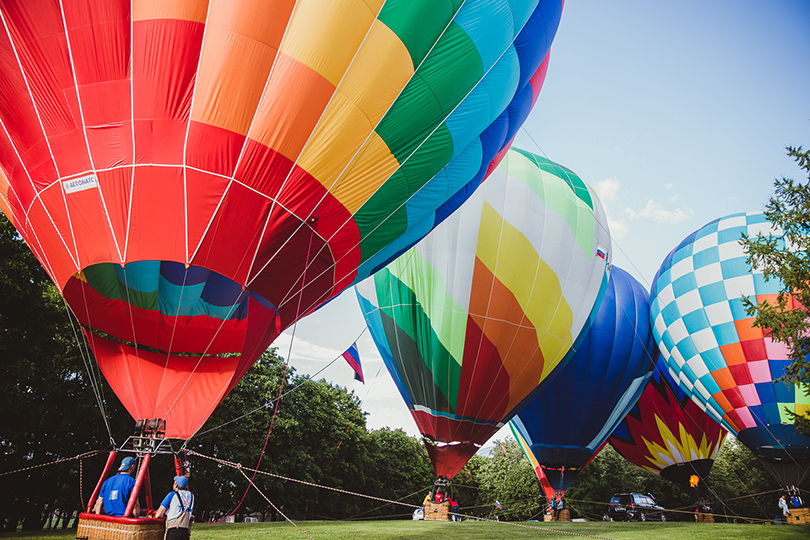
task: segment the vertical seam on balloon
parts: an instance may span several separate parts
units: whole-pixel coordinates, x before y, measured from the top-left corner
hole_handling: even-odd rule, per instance
[[[126,219],[124,244],[123,261],[126,262],[128,257],[129,242],[132,223],[132,208],[134,197],[135,174],[137,157],[135,138],[134,88],[135,57],[134,50],[134,2],[130,1],[130,28],[129,43],[130,49],[129,53],[130,65],[129,81],[130,97],[130,109],[132,157],[129,194],[127,204],[127,215]]]
[[[192,116],[196,99],[198,81],[209,27],[208,23],[211,8],[210,4],[211,0],[208,0],[208,5],[206,11],[206,17],[203,27],[203,35],[200,44],[200,49],[195,74],[191,100],[188,110],[188,117],[185,131],[181,166],[183,173],[183,185],[184,199],[187,199],[187,171],[188,141],[192,120]],[[229,182],[222,194],[220,200],[202,234],[198,246],[201,245],[210,228],[221,205],[229,192],[232,182]],[[186,213],[184,221],[185,231],[185,264],[190,264],[192,259],[196,256],[196,249],[194,254],[189,255],[188,244],[188,214],[186,209]]]
[[[302,225],[297,229],[269,259],[259,270],[253,278],[250,277],[257,259],[265,233],[269,224],[273,211],[276,205],[276,200],[279,198],[291,176],[295,170],[298,161],[304,153],[316,130],[333,100],[337,94],[341,84],[345,79],[346,75],[351,68],[359,52],[366,40],[374,25],[379,19],[379,15],[385,4],[385,0],[369,26],[363,39],[355,51],[352,58],[334,89],[327,103],[321,112],[315,124],[307,137],[307,139],[292,164],[284,180],[279,187],[273,200],[273,204],[268,212],[254,252],[246,277],[247,284],[252,283],[274,259],[276,255],[280,252],[290,239],[296,235],[299,230],[307,223],[312,215],[311,211],[305,220],[301,220]],[[318,203],[312,209],[317,209],[329,193],[331,188],[326,190]],[[279,52],[287,36],[286,32],[289,27],[289,20],[288,25],[279,47]],[[272,72],[271,68],[271,74],[269,74],[262,95],[262,99],[268,85]],[[332,255],[333,262],[328,268],[334,272],[334,255]],[[302,283],[302,292],[307,283]],[[294,10],[289,19],[291,21],[294,15]],[[324,245],[328,250],[329,246],[328,242]],[[318,277],[327,271],[325,269]],[[276,60],[274,60],[273,66],[275,66]],[[234,176],[236,173],[236,169],[234,169]],[[296,7],[298,6],[298,2],[296,2]],[[303,272],[306,273],[306,267]],[[333,283],[336,281],[333,278]],[[283,304],[283,301],[278,304]],[[308,227],[312,230],[312,227]]]
[[[315,209],[319,208],[321,203],[326,197],[330,192],[331,188],[340,180],[345,172],[354,161],[357,156],[364,147],[366,143],[371,136],[382,121],[385,116],[390,110],[394,103],[396,103],[399,97],[407,86],[408,84],[415,76],[419,69],[435,46],[450,26],[455,19],[455,17],[462,7],[467,0],[464,0],[448,22],[440,35],[433,44],[426,55],[423,58],[419,65],[413,71],[407,82],[402,87],[397,95],[391,102],[387,110],[380,117],[380,119],[373,129],[371,129],[363,142],[358,148],[355,153],[350,159],[344,168],[338,176],[332,183],[326,191],[319,202],[313,206]],[[352,249],[346,250],[345,255],[335,262],[334,256],[332,257],[333,261],[329,267],[316,277],[316,279],[322,275],[326,272],[330,270],[334,271],[333,269],[336,267],[337,263],[347,256],[347,254],[352,252],[355,248],[359,246],[359,241]],[[273,261],[276,256],[286,244],[289,240],[288,238],[282,245],[268,260],[268,262],[257,272],[257,276]],[[326,242],[327,249],[330,245],[329,241],[330,242],[338,232],[342,230],[347,224],[353,221],[355,215],[351,215],[346,222],[338,228],[335,232]],[[349,66],[340,81],[336,87],[332,97],[336,94],[341,82],[342,82],[351,65],[351,62]],[[369,33],[371,28],[379,19],[379,14],[382,10],[382,7],[381,7],[374,20],[369,28]],[[276,197],[277,199],[281,192],[287,179],[285,181],[279,189],[277,193]],[[296,159],[296,163],[297,161],[303,153],[306,147],[306,143]],[[318,124],[322,118],[326,109],[325,107],[318,120]],[[302,222],[306,222],[312,215],[311,211],[306,220],[302,220]],[[439,127],[435,128],[428,136],[429,137]],[[295,235],[301,227],[300,227],[295,231],[291,237]],[[359,51],[359,47],[355,54],[355,58]],[[401,163],[397,168],[398,171],[402,165]],[[346,276],[341,276],[340,279],[341,280]],[[328,294],[332,294],[332,291],[329,291]],[[268,215],[268,223],[269,221],[269,213]],[[366,38],[364,37],[363,44]],[[354,59],[353,57],[352,61],[353,63]],[[332,99],[330,98],[330,104]],[[308,286],[305,283],[304,286]],[[310,140],[308,138],[307,142]],[[367,38],[368,32],[366,36]],[[289,173],[288,176],[289,179]]]
[[[86,148],[93,173],[97,181],[97,188],[108,224],[111,236],[113,240],[119,259],[123,261],[123,257],[119,243],[109,215],[109,211],[103,193],[101,182],[99,182],[94,158],[90,148],[86,125],[84,116],[81,96],[78,89],[78,83],[74,66],[70,37],[65,17],[63,0],[59,0],[60,10],[68,56],[70,63],[72,77],[77,100],[82,127],[82,131],[85,141]],[[78,247],[76,250],[77,260],[79,259]],[[56,167],[56,162],[51,151],[52,158]],[[70,221],[70,214],[68,210],[68,218]],[[74,234],[74,245],[75,243],[75,232]],[[48,146],[50,151],[50,143]]]
[[[0,20],[2,22],[16,59],[18,67],[25,83],[27,92],[38,121],[45,142],[48,148],[55,169],[59,178],[58,166],[55,161],[45,129],[29,83],[18,52],[7,23],[5,15],[1,7],[0,9]],[[40,198],[40,193],[33,181],[27,168],[25,167],[16,145],[7,130],[4,121],[2,124],[4,132],[8,138],[11,145],[31,185],[32,189],[35,194],[35,200]],[[63,244],[75,267],[79,272],[78,253],[73,254],[55,224],[44,202],[42,206]],[[29,223],[28,214],[33,205],[33,200],[27,211],[25,211],[26,223]],[[75,234],[73,238],[74,249],[76,249],[75,240]],[[34,233],[32,225],[31,227],[32,234]]]

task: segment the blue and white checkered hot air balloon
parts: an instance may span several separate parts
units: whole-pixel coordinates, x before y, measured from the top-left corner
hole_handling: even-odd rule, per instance
[[[781,231],[774,229],[762,213],[738,213],[712,221],[689,236],[666,257],[654,279],[651,294],[651,317],[654,335],[670,373],[684,391],[703,409],[738,437],[783,485],[798,485],[810,474],[810,439],[797,433],[786,408],[797,413],[810,412],[810,396],[804,388],[773,381],[784,374],[784,369],[790,362],[787,348],[764,335],[762,329],[753,326],[753,319],[743,307],[742,298],[746,296],[760,304],[766,298],[773,302],[782,284],[777,279],[765,280],[761,271],[751,269],[739,240],[743,232],[754,238],[759,233],[780,237]]]

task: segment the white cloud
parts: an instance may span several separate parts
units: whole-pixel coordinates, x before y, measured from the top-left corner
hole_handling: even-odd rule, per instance
[[[652,219],[658,223],[669,223],[673,224],[678,223],[690,218],[694,212],[690,209],[684,210],[680,208],[665,208],[662,204],[650,199],[642,210],[637,212],[629,207],[625,209],[624,214],[630,219]]]
[[[616,200],[620,188],[619,181],[615,178],[610,178],[598,182],[594,188],[599,197],[602,201],[611,201]]]

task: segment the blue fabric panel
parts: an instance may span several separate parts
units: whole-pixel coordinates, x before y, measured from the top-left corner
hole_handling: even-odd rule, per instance
[[[739,227],[732,228],[718,231],[718,244],[721,244],[731,242],[736,242],[740,240],[743,229]]]
[[[694,254],[693,259],[693,267],[697,269],[713,263],[719,262],[719,252],[718,247],[714,246]]]
[[[700,380],[701,384],[706,388],[710,395],[714,395],[720,391],[720,388],[711,374],[711,373],[701,376]]]
[[[188,285],[195,285],[203,283],[207,280],[210,270],[200,267],[192,265],[187,269],[183,263],[171,261],[162,261],[160,267],[160,276],[167,282],[177,286]]]
[[[525,6],[522,13],[513,13],[513,7],[505,0],[467,0],[462,6],[453,20],[467,35],[477,48],[485,72],[498,61],[500,56],[511,44],[517,36],[520,28],[532,13]],[[520,21],[514,18],[520,16]],[[520,69],[517,65],[515,71]]]
[[[520,78],[518,88],[523,89],[535,71],[530,67],[539,65],[545,57],[551,45],[552,39],[560,22],[561,8],[554,2],[541,1],[514,42],[515,47],[520,61]],[[544,40],[538,41],[537,36],[542,36]]]
[[[687,330],[688,331],[693,334],[701,330],[710,326],[710,324],[705,312],[704,309],[700,308],[683,316],[683,322]]]
[[[127,287],[133,290],[141,292],[148,293],[157,291],[159,286],[160,266],[160,261],[137,261],[128,263],[124,269],[119,265],[114,265],[114,267],[118,280]]]
[[[681,296],[697,288],[697,286],[694,273],[688,273],[678,278],[672,282],[673,292],[676,297]]]
[[[680,318],[680,313],[677,306],[675,302],[672,302],[663,309],[661,313],[663,317],[665,323],[667,327],[671,326],[674,322]]]
[[[733,322],[717,325],[712,327],[716,340],[721,347],[739,341],[739,338],[736,329],[736,327]]]
[[[729,299],[728,302],[731,309],[732,316],[735,321],[745,319],[750,317],[746,312],[746,310],[740,298]]]
[[[767,281],[765,279],[763,274],[755,273],[754,276],[754,287],[757,294],[778,294],[782,285],[781,280],[773,278]],[[752,301],[756,299],[752,299]]]
[[[719,348],[712,348],[700,354],[707,368],[711,371],[715,371],[726,366],[726,362]]]
[[[721,262],[721,267],[723,278],[728,279],[745,275],[751,273],[751,267],[746,262],[746,257],[736,257],[738,258],[729,259]]]
[[[723,301],[727,300],[726,290],[723,282],[718,282],[698,288],[699,293],[701,300],[705,306],[711,305]]]
[[[691,336],[687,336],[675,345],[685,360],[689,361],[688,360],[699,354],[692,340]]]

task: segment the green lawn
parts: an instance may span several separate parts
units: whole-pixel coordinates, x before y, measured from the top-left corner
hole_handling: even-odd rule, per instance
[[[737,540],[743,538],[747,540],[775,540],[786,539],[807,540],[810,535],[810,527],[796,526],[711,524],[679,523],[607,523],[603,522],[550,524],[538,523],[487,523],[472,521],[457,523],[437,522],[387,521],[350,522],[346,521],[308,521],[296,523],[300,530],[288,523],[219,524],[215,525],[196,524],[191,535],[194,540],[237,540],[268,539],[279,540],[308,538],[301,531],[318,540],[351,540],[355,539],[378,540],[437,538],[444,540],[455,540],[540,538],[552,540],[591,537],[619,540]],[[0,538],[28,539],[51,538],[74,538],[74,530],[63,532],[18,533],[0,534]]]

